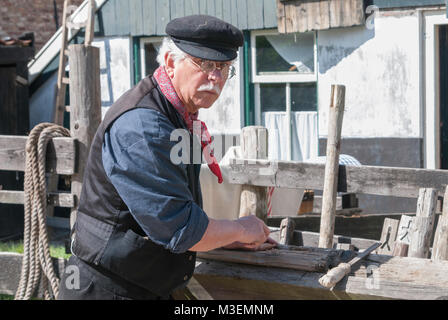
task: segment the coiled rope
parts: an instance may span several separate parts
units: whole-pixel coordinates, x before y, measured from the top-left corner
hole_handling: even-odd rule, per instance
[[[46,155],[46,148],[49,140],[55,137],[70,137],[70,131],[60,126],[53,123],[42,123],[33,128],[28,138],[26,145],[26,164],[24,182],[24,249],[21,274],[19,285],[15,297],[16,300],[27,300],[31,298],[38,287],[40,282],[46,300],[57,298],[59,291],[59,280],[55,274],[50,254],[49,247],[46,224],[46,209],[47,199],[45,173]]]

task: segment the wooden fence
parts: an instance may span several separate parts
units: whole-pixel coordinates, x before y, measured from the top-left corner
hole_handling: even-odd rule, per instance
[[[47,205],[51,206],[71,208],[70,218],[47,217],[47,226],[70,228],[74,222],[81,192],[84,168],[92,140],[101,120],[101,103],[99,61],[99,48],[83,45],[71,45],[68,50],[71,73],[69,77],[71,104],[67,109],[70,113],[70,124],[71,138],[53,138],[48,144],[46,152],[46,175],[48,180],[57,175],[70,176],[70,192],[65,191],[51,190],[47,191]],[[0,136],[0,170],[11,171],[25,171],[27,136]],[[0,269],[2,273],[0,280],[0,293],[7,294],[14,294],[18,284],[18,277],[20,273],[22,255],[10,253],[0,253]],[[0,189],[0,203],[15,204],[24,204],[24,191],[13,191]],[[64,266],[60,259],[56,259],[56,273],[60,275]]]

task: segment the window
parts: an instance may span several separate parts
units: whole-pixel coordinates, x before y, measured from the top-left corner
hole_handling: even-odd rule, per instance
[[[140,40],[141,62],[141,70],[142,78],[152,74],[159,66],[156,60],[157,55],[160,47],[162,43],[163,38],[159,37],[152,38],[143,38]]]
[[[311,157],[317,156],[318,133],[317,128],[316,41],[314,32],[290,34],[278,34],[276,30],[270,31],[253,31],[251,35],[252,75],[252,81],[254,85],[255,103],[255,118],[256,124],[266,126],[269,131],[269,157],[275,159],[301,161]]]

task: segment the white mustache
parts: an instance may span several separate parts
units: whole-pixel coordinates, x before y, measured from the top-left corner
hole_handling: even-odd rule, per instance
[[[213,91],[220,95],[221,91],[221,90],[218,85],[215,85],[211,83],[206,84],[202,85],[196,90],[200,92],[203,91]]]

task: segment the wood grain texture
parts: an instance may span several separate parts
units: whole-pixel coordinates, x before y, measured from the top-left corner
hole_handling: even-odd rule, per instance
[[[392,167],[374,166],[345,166],[339,165],[338,192],[342,192],[391,196],[411,198],[418,198],[419,188],[436,188],[439,196],[443,196],[448,178],[448,170],[436,170]],[[323,190],[325,170],[325,165],[292,161],[272,161],[266,160],[248,161],[248,159],[230,159],[229,182],[236,184],[250,184],[260,186],[268,186],[288,188]],[[260,169],[269,170],[271,167],[276,169],[270,174],[258,175]]]
[[[46,157],[46,168],[47,172],[65,175],[70,175],[75,173],[75,140],[72,138],[59,137],[51,139],[48,143]],[[0,170],[13,171],[25,171],[25,151],[27,136],[10,136],[0,135]]]
[[[437,193],[435,189],[427,188],[421,188],[418,200],[416,217],[414,217],[413,222],[411,226],[409,238],[410,238],[408,257],[425,258],[429,258],[431,241],[434,229],[435,216],[435,212],[437,201]]]
[[[250,126],[242,129],[240,137],[240,141],[242,153],[245,158],[254,159],[267,159],[268,153],[268,132],[266,128],[258,126]],[[255,215],[264,221],[267,219],[267,191],[265,187],[254,186],[250,185],[243,185],[241,190],[240,207],[240,211],[239,216],[242,217],[250,215]]]
[[[333,246],[332,239],[333,241],[336,203],[339,163],[339,157],[341,145],[341,135],[345,102],[345,86],[337,85],[333,85],[331,89],[331,100],[328,125],[328,134],[324,183],[322,202],[322,207],[320,233],[319,247],[324,248],[330,248]]]
[[[91,144],[97,129],[101,121],[101,92],[100,81],[99,48],[91,46],[86,47],[83,45],[71,45],[69,57],[70,65],[70,80],[71,78],[70,93],[71,100],[70,125],[71,135],[77,142],[77,149],[78,165],[76,174],[72,175],[71,182],[71,191],[75,198],[75,204],[71,210],[72,226],[74,223],[75,219],[81,192],[84,172]]]
[[[445,192],[442,211],[442,215],[439,218],[437,227],[434,239],[432,255],[431,258],[434,260],[448,260],[448,186]]]

